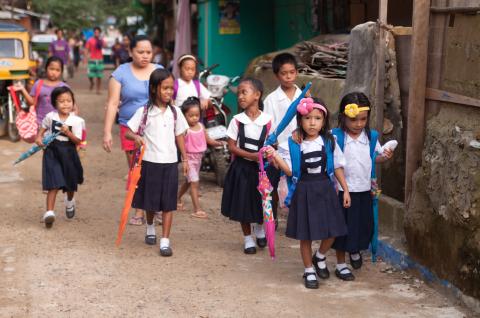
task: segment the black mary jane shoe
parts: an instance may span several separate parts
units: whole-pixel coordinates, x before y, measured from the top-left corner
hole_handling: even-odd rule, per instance
[[[244,248],[244,253],[247,254],[256,254],[256,247],[247,247],[249,248]]]
[[[305,272],[303,276],[304,280],[305,287],[308,289],[317,289],[319,288],[319,284],[317,279],[316,278],[316,274],[313,272]],[[315,280],[308,280],[307,277],[313,275],[315,278]]]
[[[169,257],[173,255],[173,251],[172,251],[171,247],[167,246],[169,247],[166,247],[160,248],[160,255],[164,257]]]
[[[348,267],[346,267],[339,271],[337,268],[335,271],[335,275],[340,279],[346,281],[351,281],[355,280],[355,276],[352,273]]]
[[[349,255],[350,259],[350,263],[353,269],[359,269],[361,268],[363,263],[362,256],[359,252],[360,258],[357,260],[353,260],[351,256],[352,255]]]
[[[157,240],[156,235],[146,235],[145,238],[145,243],[148,245],[156,245]]]
[[[267,245],[267,241],[266,237],[262,238],[257,238],[256,241],[258,247],[263,248]]]
[[[326,258],[321,259],[316,256],[316,254],[313,254],[312,258],[312,262],[315,268],[316,272],[319,277],[323,279],[327,279],[330,277],[330,273],[329,272],[328,267],[326,267],[323,269],[322,269],[318,266],[318,262],[322,262],[321,261],[325,262],[326,260]]]
[[[75,207],[70,208],[72,209],[66,208],[65,210],[66,216],[68,219],[72,219],[75,215]]]

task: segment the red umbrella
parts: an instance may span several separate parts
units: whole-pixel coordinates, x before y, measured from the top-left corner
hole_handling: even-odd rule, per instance
[[[264,169],[263,158],[263,154],[266,148],[262,148],[259,152],[259,165],[260,169],[259,176],[259,184],[257,188],[260,193],[262,197],[262,204],[264,225],[266,234],[267,242],[269,250],[270,255],[274,260],[275,256],[275,224],[273,216],[272,201],[272,197],[271,193],[273,190],[273,186],[272,186]]]
[[[141,147],[140,154],[137,159],[132,166],[131,170],[129,172],[129,181],[127,190],[127,194],[125,198],[124,206],[122,212],[116,241],[116,245],[119,246],[121,242],[122,238],[127,222],[129,212],[131,208],[131,205],[137,185],[141,175],[141,165],[144,153],[146,147],[145,145]]]

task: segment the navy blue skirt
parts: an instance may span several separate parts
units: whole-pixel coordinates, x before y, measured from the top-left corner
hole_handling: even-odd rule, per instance
[[[351,207],[347,209],[343,208],[343,213],[348,230],[348,235],[336,238],[332,248],[340,251],[344,251],[353,253],[368,249],[373,233],[373,215],[372,196],[370,191],[350,193],[351,199]],[[343,203],[343,192],[339,192],[339,200]]]
[[[175,211],[177,204],[178,176],[178,163],[155,163],[146,161],[142,161],[141,177],[139,179],[132,203],[132,207],[152,212],[164,211],[165,212]]]
[[[261,196],[257,188],[259,180],[258,175],[259,170],[257,162],[247,160],[240,157],[236,157],[230,166],[225,179],[221,205],[221,213],[232,220],[244,223],[263,223],[263,216],[261,200]]]
[[[286,237],[293,238],[299,240],[321,240],[346,235],[347,229],[336,192],[330,180],[326,175],[320,174],[302,174],[294,192],[289,210],[287,222]]]
[[[61,189],[65,192],[72,192],[77,191],[78,185],[83,183],[83,168],[75,145],[69,141],[63,141],[55,140],[43,151],[42,170],[42,187],[44,191],[57,189]]]

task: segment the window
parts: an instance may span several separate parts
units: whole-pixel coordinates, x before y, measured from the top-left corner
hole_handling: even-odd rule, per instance
[[[20,59],[24,57],[24,53],[23,50],[22,41],[17,39],[0,39],[0,58],[15,58]]]

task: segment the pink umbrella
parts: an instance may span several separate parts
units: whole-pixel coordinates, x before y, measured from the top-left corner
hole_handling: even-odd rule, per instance
[[[272,201],[272,197],[271,193],[273,190],[273,186],[272,186],[264,169],[263,154],[266,148],[262,148],[259,152],[259,165],[260,169],[259,176],[259,184],[257,188],[260,193],[262,197],[262,204],[263,214],[264,226],[266,233],[267,242],[270,255],[274,260],[275,256],[275,225],[273,216]]]

